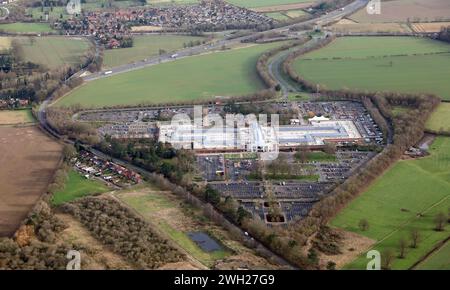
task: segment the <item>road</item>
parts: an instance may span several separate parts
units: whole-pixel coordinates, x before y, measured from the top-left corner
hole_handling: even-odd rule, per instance
[[[290,92],[291,93],[303,92],[300,85],[294,81],[284,72],[283,65],[289,54],[298,50],[312,47],[316,45],[318,41],[322,40],[328,35],[323,35],[325,36],[315,37],[302,45],[291,48],[280,52],[271,58],[268,63],[268,71],[272,78],[276,80],[281,87],[281,90],[284,98],[288,97]]]
[[[244,40],[259,34],[255,34],[231,40],[222,40],[213,44],[199,46],[187,49],[181,50],[177,52],[178,56],[176,58],[166,55],[152,58],[140,63],[122,66],[111,69],[112,73],[104,76],[104,71],[84,77],[84,81],[89,81],[149,66],[173,60],[214,50],[219,49],[223,46],[228,46],[235,43],[239,43]],[[289,32],[290,29],[299,25],[303,25],[319,23],[322,25],[335,21],[364,7],[370,0],[357,0],[347,6],[342,10],[335,11],[321,17],[301,23],[299,23],[272,30],[272,32]],[[47,108],[52,99],[47,99],[41,103],[37,113],[37,117],[41,128],[54,137],[66,143],[74,145],[75,142],[60,135],[52,129],[47,120],[46,113]],[[276,259],[282,265],[294,268],[290,263],[264,246],[262,243],[249,237],[243,230],[235,226],[245,240],[251,239],[258,249],[261,252]],[[108,156],[101,152],[92,148],[86,147],[90,152],[101,158],[111,159],[115,162],[139,173],[148,176],[149,172],[139,167],[134,166],[128,162]],[[199,200],[204,206],[208,206],[203,201]],[[282,58],[278,62],[278,68]],[[273,63],[271,67],[276,67]]]
[[[230,47],[252,38],[257,35],[270,32],[273,33],[291,33],[292,28],[300,27],[306,25],[325,25],[334,22],[347,16],[366,6],[369,2],[369,0],[356,0],[343,8],[343,10],[339,9],[322,16],[302,22],[289,25],[262,32],[256,32],[253,34],[233,39],[226,39],[220,40],[212,44],[206,44],[180,50],[171,54],[166,54],[154,57],[150,57],[146,60],[130,64],[121,65],[107,70],[105,70],[83,77],[83,81],[91,81],[143,68],[187,57],[206,53],[221,49],[223,47]],[[110,73],[105,75],[105,71]],[[176,57],[171,57],[176,54]]]
[[[5,15],[1,14],[0,15],[4,15],[2,16],[0,16],[0,20],[2,20],[6,19],[7,16],[8,18],[9,13],[10,13],[8,8],[5,6],[2,5],[4,4],[0,4],[0,9],[4,11],[5,13]]]
[[[281,87],[282,94],[284,98],[288,97],[289,93],[294,92],[300,92],[301,90],[300,85],[289,78],[284,72],[283,68],[283,64],[286,59],[291,52],[295,51],[299,48],[297,47],[291,48],[280,52],[271,58],[268,63],[268,71],[272,78],[276,80]],[[307,45],[314,40],[311,40],[306,43],[300,46],[302,47]]]

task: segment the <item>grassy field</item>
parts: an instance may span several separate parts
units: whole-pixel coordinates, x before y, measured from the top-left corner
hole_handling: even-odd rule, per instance
[[[235,5],[248,8],[255,8],[273,6],[291,4],[314,2],[313,0],[225,0],[228,2]]]
[[[421,240],[417,249],[408,248],[406,258],[402,259],[398,258],[393,262],[393,269],[407,269],[427,253],[438,243],[450,235],[450,228],[447,224],[445,231],[439,232],[434,230],[435,225],[434,220],[436,214],[440,212],[447,213],[450,203],[450,138],[441,137],[436,139],[430,150],[431,156],[416,160],[400,161],[384,174],[362,194],[341,211],[331,223],[332,226],[344,229],[368,237],[377,241],[373,248],[381,252],[390,249],[397,254],[399,241],[402,237],[410,241],[410,233],[412,229],[419,229]],[[365,254],[346,266],[351,269],[365,269],[367,261]],[[366,219],[369,223],[369,230],[363,231],[357,226],[361,219]]]
[[[270,13],[265,13],[265,15],[271,18],[276,20],[281,21],[289,20],[290,18],[285,14],[281,12],[268,12]]]
[[[293,66],[307,80],[321,84],[327,88],[336,89],[346,88],[376,91],[394,91],[416,93],[433,93],[450,100],[450,84],[447,77],[450,73],[450,45],[435,41],[419,38],[395,37],[346,37],[338,39],[327,47],[307,54],[296,61]]]
[[[120,65],[139,61],[152,56],[158,55],[160,48],[168,52],[183,48],[185,44],[189,44],[191,42],[201,41],[206,40],[201,37],[197,37],[178,35],[144,35],[134,37],[133,47],[129,48],[115,49],[106,50],[104,53],[104,58],[103,63],[104,67],[108,68]]]
[[[303,10],[297,9],[295,10],[281,11],[265,13],[265,15],[266,15],[274,19],[281,21],[293,19],[307,15]]]
[[[45,21],[45,15],[48,14],[49,21],[53,21],[63,19],[68,19],[73,16],[67,13],[65,6],[56,6],[52,8],[50,7],[39,7],[27,8],[26,11],[27,15],[34,19],[38,21]],[[119,0],[115,1],[101,0],[88,0],[81,4],[81,9],[85,11],[89,11],[102,9],[125,8],[136,6],[141,6],[141,3],[139,1]]]
[[[447,242],[447,243],[429,257],[423,262],[416,267],[415,269],[422,270],[450,270],[450,242]]]
[[[16,22],[18,23],[0,24],[0,31],[3,31],[13,33],[43,33],[55,31],[46,23],[24,23]]]
[[[97,107],[119,105],[133,105],[143,103],[157,103],[176,102],[211,98],[217,96],[230,96],[247,94],[255,92],[265,87],[256,72],[256,62],[259,55],[265,51],[282,44],[280,43],[271,43],[209,54],[181,59],[174,61],[90,82],[80,87],[58,101],[57,104],[64,106],[75,104]]]
[[[306,158],[307,158],[307,162],[335,162],[337,158],[336,159],[336,155],[332,154],[330,154],[320,151],[317,151],[313,152],[308,152]],[[298,160],[301,158],[299,154],[295,154],[295,158]]]
[[[1,110],[0,113],[0,125],[13,125],[20,124],[32,123],[36,122],[31,112],[31,110],[25,109],[23,110]]]
[[[0,52],[7,50],[11,47],[11,39],[8,37],[0,37]]]
[[[36,20],[43,21],[45,21],[45,15],[48,14],[48,20],[52,21],[64,19],[65,20],[70,18],[70,15],[66,12],[66,7],[60,6],[56,6],[58,7],[49,8],[51,7],[44,7],[42,10],[42,7],[31,8],[27,8],[26,11],[27,15]]]
[[[68,173],[68,179],[65,185],[64,189],[55,193],[52,198],[51,203],[56,206],[76,199],[85,196],[98,193],[102,193],[108,191],[109,189],[105,184],[99,181],[86,179],[86,178],[74,170],[70,170]]]
[[[79,64],[80,58],[89,47],[90,43],[85,38],[63,37],[57,37],[49,36],[47,37],[22,37],[18,38],[19,43],[23,51],[22,56],[25,60],[45,66],[52,69],[58,68],[66,64],[69,65]]]
[[[438,131],[443,131],[450,132],[450,103],[441,103],[437,109],[432,115],[428,121],[427,120],[426,128],[433,131],[440,132]]]
[[[170,194],[153,189],[148,188],[134,191],[126,191],[118,194],[119,198],[136,210],[160,230],[170,237],[173,241],[204,265],[209,267],[213,265],[215,261],[223,259],[231,254],[225,249],[212,252],[205,252],[194,242],[189,237],[187,233],[191,231],[201,231],[205,221],[199,222],[195,220],[195,214],[186,216],[186,210],[192,211],[192,208],[188,207],[184,209],[181,205],[179,200]]]

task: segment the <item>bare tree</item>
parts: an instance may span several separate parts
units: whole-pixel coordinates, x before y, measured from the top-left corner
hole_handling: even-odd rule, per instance
[[[447,219],[446,215],[442,212],[439,212],[436,216],[434,222],[435,220],[435,230],[438,231],[443,231],[445,227],[445,224]]]
[[[367,219],[362,219],[360,220],[358,225],[361,231],[366,231],[368,230],[370,226],[369,227],[369,223]]]
[[[296,158],[298,158],[299,159],[301,163],[306,163],[308,159],[309,148],[308,148],[304,146],[300,146],[296,154]]]
[[[399,241],[399,258],[404,259],[406,257],[407,241],[406,239],[402,238]]]
[[[418,229],[412,229],[411,232],[411,248],[417,248],[420,241],[420,233]]]
[[[392,250],[390,249],[385,249],[381,254],[381,265],[382,269],[386,270],[390,270],[393,262],[395,258],[395,256]]]

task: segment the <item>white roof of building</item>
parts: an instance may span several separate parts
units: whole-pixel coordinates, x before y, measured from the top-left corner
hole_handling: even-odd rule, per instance
[[[314,117],[309,119],[310,122],[316,122],[325,121],[329,121],[330,119],[323,116],[314,116]]]

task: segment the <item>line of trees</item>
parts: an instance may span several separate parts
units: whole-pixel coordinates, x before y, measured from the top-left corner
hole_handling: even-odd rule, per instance
[[[338,211],[365,189],[384,171],[401,157],[406,150],[418,142],[423,136],[426,121],[441,101],[435,95],[414,95],[395,93],[362,92],[345,90],[328,90],[322,89],[321,93],[331,99],[359,101],[376,107],[382,117],[392,124],[394,134],[392,140],[380,154],[367,163],[365,167],[350,177],[343,183],[335,189],[333,193],[316,204],[305,219],[290,226],[290,230],[285,232],[289,236],[293,235],[289,233],[297,233],[297,242],[306,244],[307,238],[316,232],[332,218],[336,215]],[[285,70],[292,79],[298,82],[306,89],[310,91],[315,91],[316,85],[306,81],[293,70],[292,63],[302,53],[296,52],[290,55],[284,65]],[[396,116],[392,113],[392,107],[399,105],[410,107],[409,113]],[[303,50],[304,53],[322,47],[332,40],[326,39],[319,43],[317,47]],[[386,129],[387,122],[380,122],[380,116],[375,118],[379,123],[380,127]]]
[[[37,103],[50,96],[55,97],[60,97],[75,87],[81,84],[82,80],[77,78],[67,80],[79,69],[89,66],[96,59],[95,54],[95,47],[91,47],[84,55],[80,57],[78,65],[73,67],[66,65],[56,69],[49,69],[44,66],[35,64],[24,60],[25,56],[20,43],[16,41],[12,41],[12,47],[8,53],[0,57],[0,99],[4,99],[15,98],[23,100],[27,100],[33,103]]]
[[[449,42],[450,44],[450,26],[448,27],[442,27],[441,30],[438,35],[438,39],[442,41]]]

